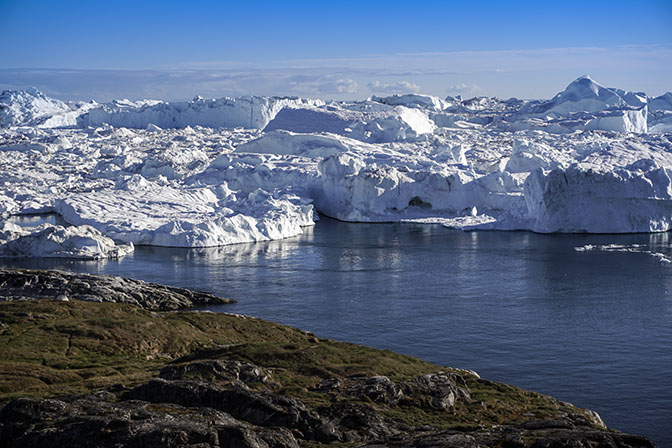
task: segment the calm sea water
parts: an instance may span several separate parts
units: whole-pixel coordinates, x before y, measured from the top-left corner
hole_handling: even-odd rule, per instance
[[[542,235],[525,232],[460,232],[437,226],[401,224],[350,224],[324,219],[302,236],[281,241],[198,250],[138,247],[135,254],[119,261],[93,262],[53,260],[0,260],[0,265],[57,269],[124,276],[207,291],[239,300],[238,304],[212,309],[251,315],[311,330],[321,336],[365,344],[416,356],[439,364],[476,370],[484,377],[539,391],[599,412],[607,425],[624,431],[646,435],[662,447],[672,446],[672,266],[644,253],[591,251],[578,253],[574,248],[582,245],[639,244],[658,252],[671,252],[672,235]]]

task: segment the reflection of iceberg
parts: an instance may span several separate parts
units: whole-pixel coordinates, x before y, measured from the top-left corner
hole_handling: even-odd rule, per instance
[[[284,239],[254,243],[241,243],[237,244],[213,247],[193,248],[178,253],[191,260],[201,260],[206,263],[216,264],[220,262],[224,262],[228,265],[245,264],[254,264],[259,262],[259,260],[284,260],[290,257],[291,254],[296,251],[300,242],[311,238],[313,233],[313,227],[306,227],[299,236]],[[142,251],[153,251],[157,253],[162,253],[163,249],[154,249],[146,248]]]

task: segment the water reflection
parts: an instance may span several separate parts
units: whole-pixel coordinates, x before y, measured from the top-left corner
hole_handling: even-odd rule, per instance
[[[43,214],[32,214],[13,216],[9,217],[7,221],[22,227],[35,227],[44,224],[48,224],[66,226],[68,225],[60,215],[53,213],[45,213]]]

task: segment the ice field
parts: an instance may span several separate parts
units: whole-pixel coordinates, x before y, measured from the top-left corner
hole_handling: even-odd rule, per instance
[[[59,101],[34,89],[0,93],[0,255],[98,258],[123,256],[137,245],[203,247],[280,239],[301,234],[303,228],[314,224],[320,214],[350,222],[428,222],[461,229],[524,230],[539,232],[603,233],[664,232],[672,229],[672,92],[653,99],[642,93],[606,88],[584,75],[549,100],[448,97],[444,99],[417,94],[397,95],[350,102],[256,96],[179,102],[117,100],[106,104]],[[57,212],[70,226],[47,224],[21,228],[8,220],[12,215]]]

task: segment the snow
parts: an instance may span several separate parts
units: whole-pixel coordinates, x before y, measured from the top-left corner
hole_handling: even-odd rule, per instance
[[[65,102],[51,99],[36,90],[2,92],[0,101],[0,252],[6,256],[56,256],[91,258],[123,256],[135,245],[204,247],[272,240],[297,236],[318,219],[316,212],[346,221],[435,223],[464,230],[530,230],[538,232],[665,232],[672,226],[672,93],[652,99],[641,93],[605,87],[583,76],[549,100],[439,98],[417,94],[376,97],[362,101],[340,102],[278,97],[200,98],[185,102],[119,100],[106,104]],[[7,221],[13,215],[47,212],[58,212],[71,227],[47,225],[37,228],[17,228]]]

